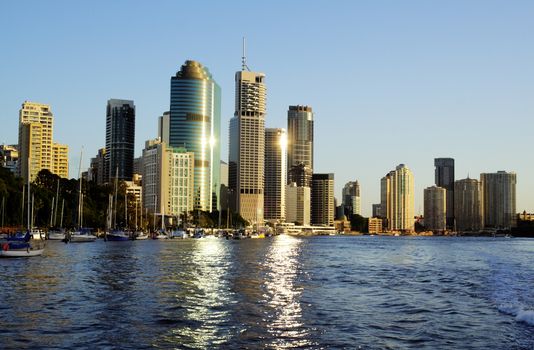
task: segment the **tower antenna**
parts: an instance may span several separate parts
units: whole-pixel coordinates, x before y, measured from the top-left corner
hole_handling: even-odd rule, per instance
[[[247,71],[251,71],[250,70],[246,63],[246,41],[245,37],[243,37],[242,46],[242,71],[245,71],[245,68]]]

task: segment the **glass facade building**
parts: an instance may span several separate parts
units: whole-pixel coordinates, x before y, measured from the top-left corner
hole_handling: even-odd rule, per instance
[[[435,185],[446,189],[446,212],[447,228],[452,229],[454,225],[454,193],[455,171],[455,164],[453,158],[434,158],[435,172]]]
[[[296,182],[298,183],[298,179],[293,178],[291,171],[294,167],[302,164],[309,168],[309,175],[310,179],[313,171],[313,112],[311,106],[298,106],[289,106],[288,115],[288,170],[290,171],[288,174],[288,183]],[[305,184],[299,184],[300,185],[310,186],[310,182]]]
[[[208,211],[219,209],[220,165],[220,147],[221,91],[219,86],[213,79],[208,69],[198,62],[187,60],[175,76],[171,77],[169,128],[168,137],[170,147],[183,147],[189,152],[194,152],[194,209]]]
[[[116,177],[121,180],[131,181],[133,173],[134,148],[135,144],[135,107],[134,102],[130,100],[110,99],[107,104],[106,123],[106,149],[104,166],[105,178],[104,182],[109,182]]]

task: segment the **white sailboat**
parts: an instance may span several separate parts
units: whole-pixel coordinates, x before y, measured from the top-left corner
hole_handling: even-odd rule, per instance
[[[30,243],[31,239],[30,198],[30,190],[31,192],[30,183],[30,160],[28,159],[28,185],[27,226],[27,230],[25,234],[16,236],[9,239],[2,244],[0,252],[0,257],[5,258],[30,257],[38,256],[42,255],[45,249],[45,245],[44,242],[40,242]]]
[[[82,187],[81,166],[83,154],[83,150],[80,157],[79,176],[79,182],[78,205],[78,218],[77,229],[69,234],[65,238],[67,242],[77,243],[94,242],[97,237],[92,234],[91,230],[87,228],[83,228],[83,204]]]

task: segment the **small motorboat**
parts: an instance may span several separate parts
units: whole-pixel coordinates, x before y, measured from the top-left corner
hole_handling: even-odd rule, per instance
[[[5,258],[31,257],[36,256],[42,255],[44,251],[44,244],[33,245],[28,242],[6,242],[2,244],[0,252],[0,257]]]
[[[170,233],[169,238],[173,239],[176,238],[181,239],[185,239],[187,235],[185,231],[180,229],[176,230],[172,230]]]
[[[79,229],[66,235],[65,240],[65,242],[78,243],[94,242],[97,238],[96,236],[92,234],[91,230],[87,228],[81,228]]]
[[[111,230],[113,231],[107,233],[106,235],[106,239],[109,241],[126,241],[130,240],[130,236],[129,232],[121,230]]]
[[[134,234],[134,239],[137,240],[147,240],[149,237],[150,236],[146,233],[142,231],[136,231]]]
[[[61,241],[65,240],[66,235],[64,230],[52,230],[48,232],[47,239],[50,240],[57,240]]]

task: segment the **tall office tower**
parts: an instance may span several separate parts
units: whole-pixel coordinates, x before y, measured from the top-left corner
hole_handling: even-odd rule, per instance
[[[444,232],[446,229],[446,189],[435,186],[424,189],[424,221],[426,229],[435,232]]]
[[[143,206],[154,213],[177,217],[194,209],[194,154],[181,147],[169,147],[158,139],[154,140],[146,141],[143,153],[143,171],[142,175],[143,189]]]
[[[516,207],[516,173],[512,172],[508,173],[504,171],[499,171],[496,173],[481,173],[480,178],[483,194],[483,216],[486,227],[501,228],[508,229],[512,227],[516,227],[517,218]]]
[[[352,215],[356,214],[357,215],[361,215],[361,207],[360,190],[360,186],[358,181],[350,181],[343,186],[342,195],[342,204],[345,209],[348,213]]]
[[[313,225],[333,226],[334,222],[335,207],[334,200],[334,176],[333,172],[328,174],[313,174],[311,192],[311,202],[312,206],[311,211],[311,221]]]
[[[88,177],[90,181],[93,181],[100,185],[104,184],[105,173],[104,168],[105,170],[105,157],[106,149],[104,148],[100,148],[96,156],[90,160],[90,167],[88,173]]]
[[[53,142],[53,122],[54,118],[49,105],[25,101],[19,113],[19,174],[26,181],[30,176],[30,180],[34,180],[40,170],[47,169],[61,177],[68,177],[68,146],[58,144]]]
[[[435,172],[435,185],[439,187],[445,188],[447,192],[446,194],[447,206],[446,208],[447,228],[452,229],[454,225],[454,196],[455,166],[453,158],[434,158]]]
[[[133,171],[134,149],[135,143],[135,107],[134,102],[130,100],[111,99],[107,101],[106,118],[106,134],[105,173],[104,182],[112,182],[116,177],[120,180],[132,181]]]
[[[281,128],[265,128],[265,162],[264,205],[264,216],[265,220],[284,222],[286,213],[286,192],[287,170],[287,134],[285,129]]]
[[[0,145],[0,166],[9,169],[12,173],[17,174],[17,169],[19,156],[18,145],[7,145],[3,144],[5,145]]]
[[[289,106],[288,115],[288,183],[296,182],[300,186],[311,186],[311,178],[313,171],[313,115],[312,108],[308,106],[298,106]],[[292,169],[300,165],[304,165],[310,170],[306,177],[310,182],[305,184],[299,183],[299,179],[295,178]]]
[[[395,168],[397,169],[390,172],[381,179],[381,207],[382,215],[386,220],[386,226],[390,231],[413,232],[414,228],[414,179],[413,174],[403,163]]]
[[[467,178],[468,179],[457,180],[454,185],[455,199],[454,207],[455,227],[455,231],[477,231],[484,228],[482,204],[483,206],[481,185],[479,180]]]
[[[298,225],[309,226],[311,222],[311,191],[310,187],[304,186],[299,186],[295,183],[291,183],[286,186],[286,222]]]
[[[236,72],[235,77],[236,89],[234,117],[230,121],[229,164],[229,189],[232,196],[231,207],[251,224],[263,224],[264,218],[264,177],[266,94],[265,75],[261,73],[246,71],[246,63],[244,58],[242,71]]]
[[[170,111],[168,111],[163,113],[163,115],[158,118],[158,136],[161,141],[169,145],[170,120]]]
[[[171,88],[169,126],[169,145],[173,147],[185,147],[188,152],[193,152],[195,156],[194,177],[194,206],[195,210],[211,211],[218,210],[219,206],[220,176],[220,130],[221,108],[221,91],[208,69],[198,62],[188,59],[171,79]],[[163,141],[166,133],[161,134]],[[166,120],[164,114],[162,120]]]

